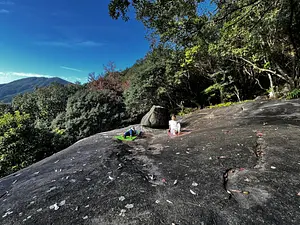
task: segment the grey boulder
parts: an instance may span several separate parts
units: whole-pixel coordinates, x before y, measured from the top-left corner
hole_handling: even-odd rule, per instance
[[[168,111],[167,109],[161,106],[156,106],[154,105],[147,114],[143,117],[141,121],[141,125],[144,126],[154,128],[165,128],[168,126],[168,122],[169,118]]]

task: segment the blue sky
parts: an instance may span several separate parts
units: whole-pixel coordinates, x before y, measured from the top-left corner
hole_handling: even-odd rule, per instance
[[[87,81],[88,73],[92,72],[101,73],[104,65],[111,61],[116,63],[117,68],[123,69],[134,64],[136,60],[143,57],[149,49],[149,44],[145,38],[146,31],[141,23],[132,19],[127,22],[120,20],[112,20],[108,14],[108,7],[109,0],[87,0],[83,1],[59,0],[0,0],[0,83],[6,83],[16,79],[33,76],[47,76],[45,77],[57,76],[72,82],[77,80],[83,83]]]
[[[149,49],[149,44],[145,37],[146,31],[142,23],[136,21],[132,15],[128,22],[111,19],[108,14],[108,6],[109,0],[31,0],[0,0],[0,83],[6,83],[18,79],[35,76],[53,77],[57,76],[72,82],[78,81],[82,83],[86,82],[89,72],[102,73],[104,65],[111,61],[115,62],[118,69],[124,69],[133,65],[135,61],[143,57]]]

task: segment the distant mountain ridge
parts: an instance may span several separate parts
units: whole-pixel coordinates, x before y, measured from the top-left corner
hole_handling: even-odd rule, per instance
[[[67,81],[57,77],[52,78],[36,77],[32,77],[28,78],[25,78],[17,80],[14,81],[6,84],[0,84],[0,102],[9,103],[11,102],[14,96],[28,92],[32,92],[36,87],[44,87],[48,86],[52,83],[57,83],[65,85],[70,84],[71,83]]]

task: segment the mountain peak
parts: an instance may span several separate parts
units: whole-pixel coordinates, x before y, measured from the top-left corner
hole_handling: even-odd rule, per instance
[[[5,103],[10,103],[12,100],[14,96],[28,92],[32,92],[36,87],[44,87],[48,86],[53,83],[57,83],[65,85],[69,84],[71,83],[58,77],[49,78],[43,77],[31,77],[29,78],[25,78],[13,81],[9,83],[5,84],[0,84],[1,89],[0,92],[0,101],[4,102]]]

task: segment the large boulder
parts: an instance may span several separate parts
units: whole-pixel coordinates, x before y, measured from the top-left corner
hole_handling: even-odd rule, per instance
[[[154,105],[147,114],[143,117],[141,121],[141,125],[144,126],[154,128],[165,128],[168,126],[168,122],[169,118],[168,111],[167,109],[161,106],[156,106]]]

